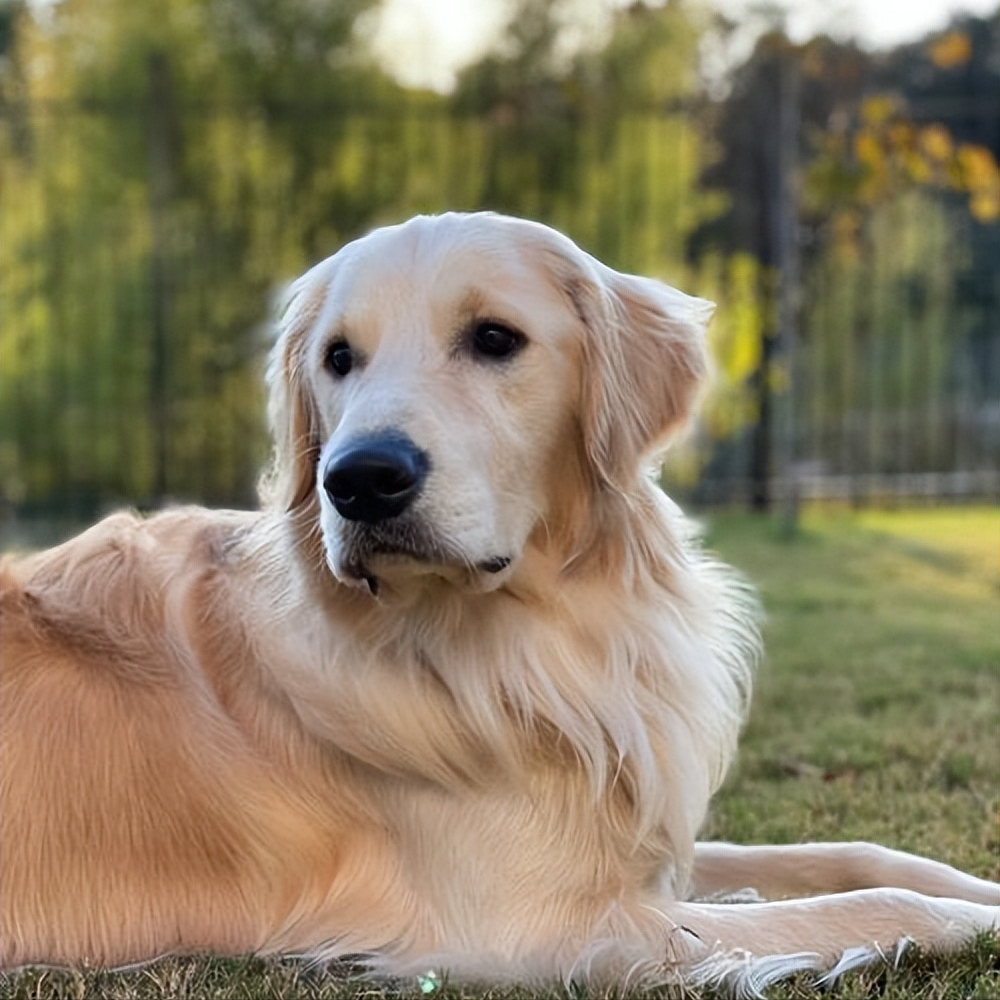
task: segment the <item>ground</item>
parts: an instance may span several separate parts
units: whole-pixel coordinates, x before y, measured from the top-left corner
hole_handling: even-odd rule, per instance
[[[994,506],[890,511],[808,510],[794,539],[784,541],[770,521],[740,514],[705,515],[708,544],[758,584],[767,613],[767,660],[762,669],[738,762],[713,806],[705,835],[749,843],[865,839],[938,858],[982,877],[998,879],[1000,786],[1000,511]],[[296,963],[247,960],[167,959],[146,968],[113,974],[85,971],[38,970],[0,976],[0,998],[247,998],[381,998],[432,993],[437,1000],[485,996],[431,983],[366,984],[350,980],[350,969],[309,970]],[[1000,997],[1000,966],[995,943],[985,938],[949,960],[911,955],[895,970],[882,967],[849,977],[831,992],[819,993],[803,978],[769,989],[772,1000],[877,996],[895,1000]],[[491,998],[529,996],[525,993],[494,991]]]

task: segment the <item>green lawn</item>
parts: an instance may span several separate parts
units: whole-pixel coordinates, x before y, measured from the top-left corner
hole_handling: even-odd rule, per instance
[[[748,518],[721,518],[709,521],[709,543],[758,583],[766,610],[766,661],[758,679],[751,718],[744,735],[739,760],[713,810],[707,835],[751,842],[865,838],[938,858],[982,876],[997,878],[997,821],[1000,757],[1000,513],[993,509],[956,508],[910,512],[807,513],[795,541],[782,542],[774,531]]]
[[[1000,848],[1000,510],[967,507],[895,512],[806,512],[798,538],[783,542],[770,523],[739,514],[706,517],[709,545],[758,583],[766,606],[768,657],[758,680],[754,707],[737,764],[713,808],[705,835],[751,843],[861,838],[936,857],[978,875],[997,879]],[[0,997],[379,997],[420,994],[416,984],[346,985],[344,971],[320,972],[287,962],[172,960],[120,975],[37,971],[0,979]],[[850,998],[873,995],[891,998],[1000,997],[1000,967],[994,943],[986,939],[949,960],[912,956],[897,970],[876,969],[847,978],[831,993],[819,994],[802,979],[770,989],[771,998]],[[473,996],[446,987],[436,997]]]

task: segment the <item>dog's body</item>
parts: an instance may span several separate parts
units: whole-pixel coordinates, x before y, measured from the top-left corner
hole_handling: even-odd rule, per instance
[[[682,516],[641,471],[644,460],[686,416],[703,369],[704,305],[654,282],[613,273],[546,228],[497,216],[427,217],[370,235],[314,269],[296,285],[270,371],[276,454],[261,514],[176,510],[145,521],[117,514],[62,547],[3,565],[0,718],[0,961],[125,963],[172,951],[370,953],[390,972],[443,968],[468,977],[722,978],[735,973],[756,986],[779,974],[873,954],[909,937],[930,948],[950,948],[997,924],[1000,887],[938,864],[865,844],[746,848],[694,841],[735,748],[758,648],[751,598],[726,569],[699,553]],[[738,904],[687,901],[747,887],[773,897],[838,892],[809,900]]]

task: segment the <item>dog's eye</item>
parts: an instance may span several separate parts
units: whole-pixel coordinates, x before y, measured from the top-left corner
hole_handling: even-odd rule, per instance
[[[327,369],[340,379],[346,376],[352,369],[354,362],[354,354],[348,343],[341,340],[333,343],[328,349],[325,362]]]
[[[525,339],[522,334],[500,323],[493,321],[483,321],[477,324],[473,332],[472,345],[474,352],[478,355],[491,358],[504,358],[513,354],[524,345]]]

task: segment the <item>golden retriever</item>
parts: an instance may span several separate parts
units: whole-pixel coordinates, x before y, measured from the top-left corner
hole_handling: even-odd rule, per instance
[[[911,939],[930,949],[952,949],[999,922],[1000,887],[937,863],[867,844],[740,847],[695,839],[734,752],[758,651],[753,598],[732,573],[700,551],[685,519],[648,476],[650,460],[688,416],[706,366],[702,333],[712,307],[658,282],[612,271],[545,226],[489,214],[444,214],[374,231],[313,268],[292,287],[268,374],[275,454],[258,514],[178,509],[145,520],[119,513],[62,546],[2,566],[0,957],[3,963],[128,963],[170,952],[367,954],[378,969],[402,975],[432,970],[472,980],[584,980],[618,987],[651,980],[720,981],[748,991],[802,968],[835,974]],[[718,901],[747,886],[776,902]]]

